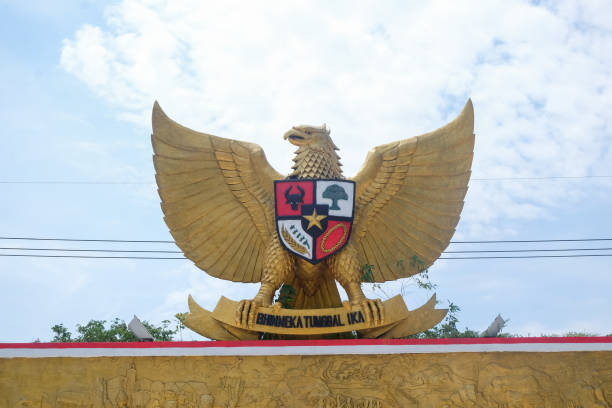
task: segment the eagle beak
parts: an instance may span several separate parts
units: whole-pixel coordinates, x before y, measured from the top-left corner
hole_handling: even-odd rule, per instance
[[[283,139],[286,140],[293,134],[293,129],[288,131],[284,134]]]
[[[308,136],[307,134],[298,128],[294,127],[293,128],[285,133],[283,137],[284,140],[289,140],[292,144],[296,145],[300,145]]]

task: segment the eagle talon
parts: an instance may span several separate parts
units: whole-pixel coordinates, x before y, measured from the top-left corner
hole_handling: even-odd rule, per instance
[[[250,327],[254,326],[256,318],[257,313],[257,309],[259,305],[254,302],[255,301],[251,302],[251,307],[249,311],[248,318],[248,327]]]
[[[384,323],[384,309],[380,299],[371,300],[373,299],[365,299],[360,304],[366,323],[369,327],[378,326]]]
[[[375,301],[379,314],[379,321],[381,325],[384,324],[385,318],[384,308],[381,300],[380,299],[376,299]]]
[[[365,322],[368,327],[371,326],[372,316],[371,310],[369,306],[368,300],[365,300],[361,302],[360,306],[362,310],[363,315],[365,319]]]
[[[241,300],[238,304],[235,315],[235,323],[240,326],[242,322],[242,314],[245,304],[246,301],[245,300]]]
[[[262,305],[256,300],[241,300],[238,305],[236,312],[236,325],[243,328],[252,327],[255,322],[257,308]]]

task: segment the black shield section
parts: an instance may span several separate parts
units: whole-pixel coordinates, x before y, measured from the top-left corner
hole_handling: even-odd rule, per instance
[[[301,219],[302,227],[308,234],[315,238],[322,234],[327,228],[329,205],[302,205],[301,209],[301,213],[302,217]],[[319,229],[318,225],[312,225],[308,228],[310,221],[303,216],[313,216],[315,208],[317,216],[326,216],[318,222],[321,224],[321,229]]]

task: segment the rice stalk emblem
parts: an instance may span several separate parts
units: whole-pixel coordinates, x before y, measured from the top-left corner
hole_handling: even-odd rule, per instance
[[[281,230],[281,233],[286,243],[295,251],[303,255],[307,253],[307,248],[299,244],[285,228],[284,225]]]

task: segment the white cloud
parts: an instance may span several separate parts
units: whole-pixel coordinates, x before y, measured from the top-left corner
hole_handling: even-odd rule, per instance
[[[167,274],[176,277],[186,278],[179,284],[180,288],[174,290],[168,293],[165,298],[163,303],[159,306],[155,313],[162,316],[172,316],[179,311],[188,311],[187,303],[188,295],[191,294],[196,302],[206,310],[213,311],[221,295],[232,296],[233,300],[249,299],[254,297],[259,286],[255,284],[233,283],[215,278],[204,273],[190,262],[185,262],[182,266],[168,271]]]
[[[263,145],[273,166],[288,172],[291,148],[279,139],[286,128],[299,123],[328,123],[341,150],[346,174],[354,174],[371,146],[432,130],[454,117],[469,95],[475,102],[477,144],[474,165],[474,177],[505,177],[591,174],[594,170],[610,173],[610,165],[600,163],[609,154],[611,54],[601,52],[612,47],[609,23],[600,17],[606,4],[555,3],[555,7],[533,5],[523,2],[489,2],[470,5],[439,2],[412,7],[400,3],[383,7],[377,3],[364,3],[362,7],[352,7],[350,3],[307,5],[288,2],[268,8],[253,3],[209,2],[162,2],[127,0],[107,9],[108,28],[85,25],[64,42],[60,65],[90,86],[93,91],[114,105],[122,118],[148,126],[151,103],[157,98],[170,115],[187,126],[228,137],[252,140]],[[473,182],[464,214],[467,227],[475,232],[504,219],[541,217],[567,193],[555,185]]]

